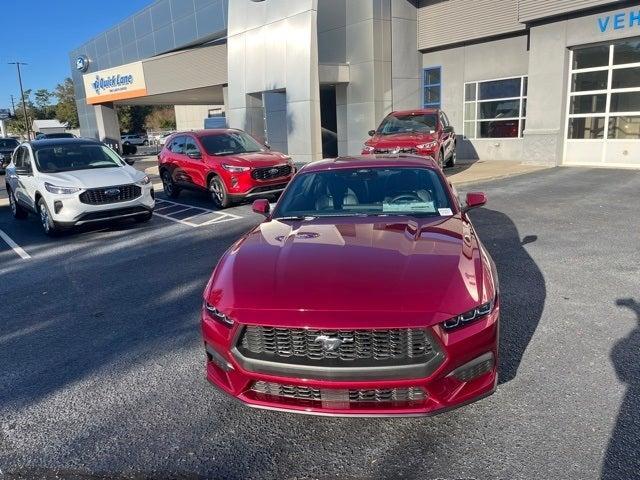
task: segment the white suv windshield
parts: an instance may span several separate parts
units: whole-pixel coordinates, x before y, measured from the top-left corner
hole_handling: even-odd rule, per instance
[[[120,167],[125,166],[116,153],[106,146],[97,144],[65,144],[63,145],[49,145],[40,147],[35,150],[35,161],[39,171],[45,173],[52,173],[77,170]]]
[[[399,167],[372,167],[329,170],[297,175],[279,203],[273,218],[294,217],[366,216],[393,215],[426,216],[451,215],[451,203],[440,178],[435,171],[425,168]]]

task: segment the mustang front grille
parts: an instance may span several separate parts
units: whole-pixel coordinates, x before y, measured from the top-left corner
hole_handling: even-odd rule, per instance
[[[288,364],[310,365],[332,367],[356,367],[409,365],[425,363],[434,358],[438,353],[432,343],[431,338],[425,329],[344,330],[325,330],[247,326],[240,336],[237,347],[241,354],[248,358]]]
[[[254,393],[276,397],[305,401],[355,403],[374,403],[405,402],[420,402],[426,399],[426,393],[424,389],[417,387],[409,387],[382,389],[323,389],[303,386],[287,385],[272,382],[258,381],[253,384],[251,389]]]
[[[257,168],[253,170],[251,175],[254,179],[261,180],[269,180],[281,177],[288,176],[292,171],[291,165],[281,165],[277,166],[264,168]]]
[[[141,194],[141,189],[138,185],[129,184],[127,185],[123,185],[101,188],[89,189],[80,194],[79,198],[82,203],[93,205],[97,205],[108,204],[132,200],[140,196]]]

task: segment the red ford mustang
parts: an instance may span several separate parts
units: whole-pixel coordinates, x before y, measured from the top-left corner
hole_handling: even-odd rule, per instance
[[[433,159],[408,156],[391,157],[371,156],[318,161],[301,168],[271,213],[267,200],[255,200],[254,209],[268,218],[232,246],[220,260],[205,291],[202,312],[202,328],[207,358],[206,366],[208,381],[251,406],[304,413],[339,415],[423,415],[461,406],[492,393],[496,387],[499,304],[498,282],[493,261],[477,237],[466,212],[485,203],[484,193],[468,193],[465,207],[461,207],[454,192]]]

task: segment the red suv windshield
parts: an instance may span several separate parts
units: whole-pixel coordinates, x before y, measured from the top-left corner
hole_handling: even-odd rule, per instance
[[[431,133],[435,131],[437,126],[437,114],[391,114],[384,119],[376,133],[382,135],[387,135],[408,132]]]
[[[254,139],[244,132],[232,132],[202,136],[200,140],[204,148],[209,155],[231,155],[236,154],[258,152],[263,150],[262,146]]]

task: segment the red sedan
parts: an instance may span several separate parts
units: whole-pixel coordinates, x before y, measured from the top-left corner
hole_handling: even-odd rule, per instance
[[[234,129],[211,129],[200,131],[177,133],[168,138],[158,156],[159,171],[165,192],[170,198],[176,198],[182,189],[205,190],[209,192],[215,205],[219,208],[226,208],[235,201],[250,198],[275,196],[281,193],[295,172],[295,168],[289,156],[276,152],[272,152],[243,131]]]
[[[339,415],[426,415],[463,405],[493,393],[497,379],[499,296],[495,265],[480,242],[466,212],[484,204],[486,199],[483,193],[469,193],[463,207],[433,159],[400,155],[396,157],[373,156],[325,160],[305,166],[295,177],[271,213],[267,200],[254,201],[254,210],[267,216],[266,220],[234,244],[219,261],[205,291],[201,322],[207,359],[207,379],[216,386],[251,406],[304,413]]]

